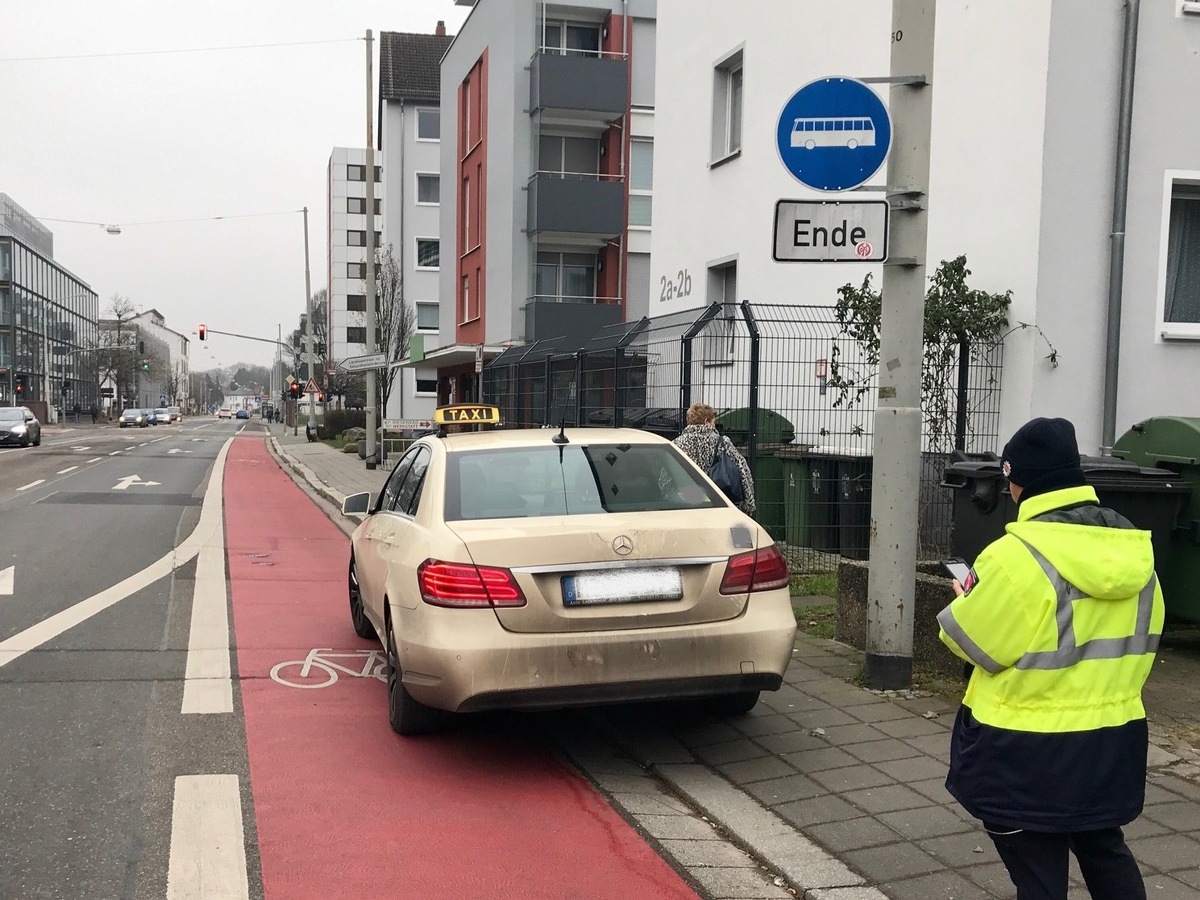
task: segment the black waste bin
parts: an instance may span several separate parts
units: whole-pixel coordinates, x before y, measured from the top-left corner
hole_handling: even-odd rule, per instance
[[[847,456],[839,457],[837,462],[838,482],[838,519],[839,545],[842,556],[853,559],[868,559],[869,552],[871,510],[872,456]]]
[[[1136,527],[1150,531],[1156,552],[1169,541],[1181,509],[1191,493],[1191,486],[1181,481],[1176,473],[1164,469],[1144,467],[1117,458],[1083,456],[1080,461],[1087,481],[1095,488],[1101,505],[1111,508],[1129,519]],[[957,460],[947,467],[943,485],[954,490],[954,508],[951,554],[972,562],[986,546],[1005,534],[1005,524],[1017,520],[1017,509],[1010,496],[999,458],[994,455],[987,459]]]

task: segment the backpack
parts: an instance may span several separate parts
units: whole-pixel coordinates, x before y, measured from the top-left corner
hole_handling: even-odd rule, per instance
[[[730,500],[739,505],[744,501],[745,497],[740,469],[727,451],[725,438],[719,434],[712,462],[708,466],[707,473],[709,477],[722,491]]]

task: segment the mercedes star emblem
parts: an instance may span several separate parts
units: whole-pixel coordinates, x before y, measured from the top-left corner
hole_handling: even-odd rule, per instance
[[[612,545],[615,552],[621,555],[628,555],[633,549],[633,543],[631,539],[624,535],[620,535],[614,540]]]

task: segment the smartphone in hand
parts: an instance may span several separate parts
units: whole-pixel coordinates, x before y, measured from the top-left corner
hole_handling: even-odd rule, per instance
[[[974,586],[976,579],[974,572],[968,563],[963,558],[949,558],[941,560],[941,565],[953,579],[957,580],[965,592],[970,590]]]

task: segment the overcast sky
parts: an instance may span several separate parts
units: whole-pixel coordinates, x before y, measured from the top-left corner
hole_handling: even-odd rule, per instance
[[[375,80],[378,84],[378,34],[383,30],[433,33],[439,18],[455,34],[470,10],[447,0],[207,0],[191,3],[138,0],[5,0],[0,7],[0,78],[4,135],[0,139],[0,189],[36,217],[121,225],[118,237],[95,225],[44,221],[54,233],[56,260],[99,292],[102,316],[114,292],[165,315],[168,327],[190,336],[194,371],[245,361],[268,365],[275,351],[267,344],[214,335],[201,345],[192,333],[201,321],[213,329],[272,338],[295,327],[304,304],[304,234],[301,207],[309,207],[310,269],[314,294],[326,281],[326,168],[332,147],[366,145],[366,29],[375,32]],[[179,53],[157,51],[303,42],[304,44]],[[217,216],[255,217],[162,224],[135,224]]]

